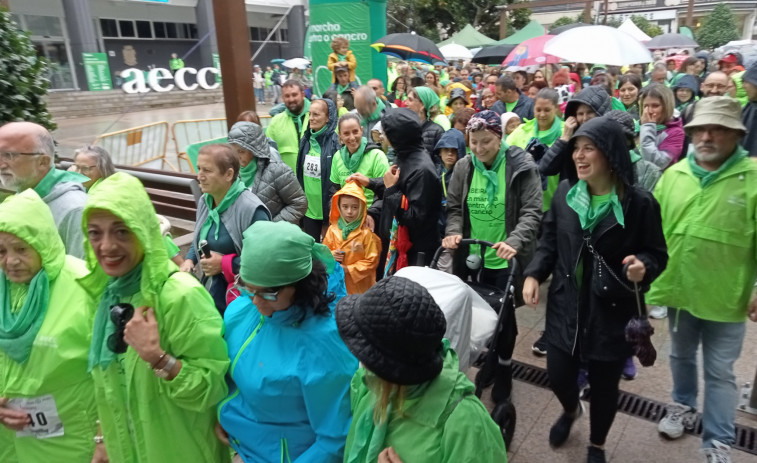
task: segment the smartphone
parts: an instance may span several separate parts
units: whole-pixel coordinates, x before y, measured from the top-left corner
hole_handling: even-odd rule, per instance
[[[202,254],[204,258],[210,258],[211,254],[207,240],[201,240],[198,245],[200,253]]]

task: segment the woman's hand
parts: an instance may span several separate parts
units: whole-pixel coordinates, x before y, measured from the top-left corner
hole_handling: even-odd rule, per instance
[[[228,439],[228,434],[223,428],[219,422],[218,421],[215,425],[214,430],[216,435],[220,442],[227,446],[230,446],[229,437]]]
[[[635,255],[630,255],[623,259],[622,263],[628,266],[626,277],[629,281],[636,283],[640,283],[644,278],[646,271],[645,265],[641,260],[637,259]]]
[[[344,252],[337,250],[333,251],[332,250],[332,255],[337,262],[342,263],[343,263],[344,257]]]
[[[366,215],[366,219],[365,222],[366,226],[370,229],[371,232],[375,232],[375,222],[372,216],[368,215]]]
[[[95,449],[94,455],[92,459],[91,463],[109,463],[109,461],[106,450],[105,445],[102,443],[96,444]]]
[[[370,179],[365,175],[361,173],[354,173],[347,177],[346,181],[345,179],[345,184],[350,182],[353,181],[357,183],[363,187],[367,187]]]
[[[449,249],[457,249],[459,244],[462,239],[462,235],[452,235],[444,237],[442,243],[442,247]]]
[[[387,171],[384,176],[384,184],[386,188],[390,188],[397,183],[399,179],[400,171],[397,165],[392,165]]]
[[[4,397],[0,397],[0,422],[7,428],[14,431],[21,431],[31,423],[31,420],[28,414],[24,411],[14,410],[7,407],[8,398]]]
[[[153,366],[158,363],[163,352],[160,346],[160,337],[158,329],[158,325],[155,317],[154,308],[143,307],[136,308],[134,315],[130,321],[126,324],[124,332],[124,341],[133,348],[143,360]]]
[[[538,280],[533,277],[526,277],[523,287],[523,298],[526,304],[535,309],[539,302],[539,284]]]
[[[577,119],[573,116],[569,116],[565,121],[563,127],[563,131],[561,139],[565,141],[569,141],[578,126]]]
[[[492,249],[496,250],[496,255],[500,258],[505,260],[509,260],[515,256],[518,252],[514,248],[502,241],[503,242],[498,242],[493,245]]]
[[[194,266],[195,266],[194,262],[190,259],[187,259],[181,264],[180,269],[181,272],[190,273],[194,270]]]
[[[211,257],[207,258],[201,257],[199,262],[204,274],[208,276],[213,276],[222,273],[222,263],[223,255],[215,252],[211,251]]]
[[[651,123],[655,123],[656,121],[652,119],[652,118],[649,113],[648,109],[644,109],[641,114],[640,117],[640,123],[642,124]]]
[[[390,447],[383,450],[378,456],[377,463],[403,463],[399,456],[393,448],[394,447]]]

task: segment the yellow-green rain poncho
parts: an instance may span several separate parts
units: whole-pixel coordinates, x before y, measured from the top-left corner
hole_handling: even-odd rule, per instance
[[[4,463],[49,462],[57,461],[90,463],[94,452],[94,437],[96,433],[96,416],[93,383],[87,371],[87,356],[91,335],[91,299],[74,281],[87,273],[83,261],[67,255],[49,209],[34,190],[30,189],[8,199],[0,205],[0,232],[10,233],[25,241],[41,256],[42,268],[30,285],[12,284],[0,271],[0,326],[2,326],[0,356],[0,396],[12,399],[52,396],[63,428],[63,435],[41,439],[31,437],[18,437],[15,431],[0,425],[0,461]],[[31,315],[42,324],[30,323],[39,330],[35,334],[13,336],[8,329],[13,325],[18,329],[25,318]],[[41,298],[37,307],[28,300],[30,286],[35,284],[35,294]]]
[[[188,463],[225,462],[229,460],[229,452],[214,435],[215,405],[228,394],[224,378],[229,362],[223,337],[223,322],[209,294],[192,275],[178,272],[176,265],[169,260],[154,209],[143,186],[136,178],[124,173],[117,173],[106,179],[90,194],[83,213],[83,225],[86,235],[88,218],[94,210],[106,210],[119,217],[136,236],[144,250],[140,288],[133,296],[119,298],[119,302],[127,302],[137,308],[135,316],[141,316],[140,307],[153,307],[159,328],[161,348],[183,362],[179,374],[171,381],[158,378],[147,363],[131,348],[111,362],[101,360],[93,365],[92,374],[95,385],[95,395],[108,457],[112,463]],[[91,244],[87,241],[85,248],[87,268],[92,272],[79,282],[99,302],[110,280],[98,264]],[[95,314],[95,339],[97,334],[98,318]]]

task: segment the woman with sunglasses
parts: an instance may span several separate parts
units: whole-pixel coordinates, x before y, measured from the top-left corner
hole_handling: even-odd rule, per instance
[[[95,398],[108,458],[113,462],[151,463],[228,462],[230,452],[214,437],[215,407],[227,392],[224,376],[229,364],[222,336],[223,322],[210,296],[196,279],[181,271],[169,260],[155,211],[145,190],[139,180],[125,173],[117,173],[104,180],[89,195],[83,214],[83,226],[87,239],[85,243],[86,263],[90,273],[77,281],[97,301],[88,364],[95,386]]]
[[[295,461],[300,462],[341,463],[351,417],[349,397],[350,381],[359,364],[339,336],[333,314],[336,298],[327,285],[335,263],[330,251],[296,226],[285,222],[256,222],[245,232],[238,286],[242,295],[229,305],[224,315],[225,333],[229,357],[232,361],[227,380],[230,386],[228,397],[219,404],[217,434],[247,462]]]
[[[0,373],[0,461],[5,463],[54,461],[90,462],[95,451],[96,413],[93,382],[87,372],[87,354],[89,349],[91,300],[75,281],[86,273],[82,261],[68,257],[49,208],[33,189],[28,189],[0,204]]]

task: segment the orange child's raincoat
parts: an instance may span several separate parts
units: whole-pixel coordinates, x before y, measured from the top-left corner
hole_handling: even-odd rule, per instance
[[[345,281],[348,294],[362,294],[376,283],[376,269],[380,260],[381,245],[379,239],[368,227],[365,222],[367,212],[365,196],[361,187],[353,182],[349,182],[333,196],[330,214],[330,225],[322,243],[333,251],[340,250],[345,252],[342,266],[345,272]],[[359,199],[361,203],[361,225],[350,233],[346,240],[342,239],[342,231],[337,224],[340,216],[338,201],[341,196],[351,196]]]
[[[348,50],[345,56],[344,60],[347,64],[349,71],[349,79],[351,83],[357,79],[355,74],[357,65],[356,59],[352,51],[353,50]],[[339,61],[339,58],[336,52],[332,52],[328,57],[327,64],[327,68],[332,72],[333,82],[337,82],[335,69],[336,65]]]

